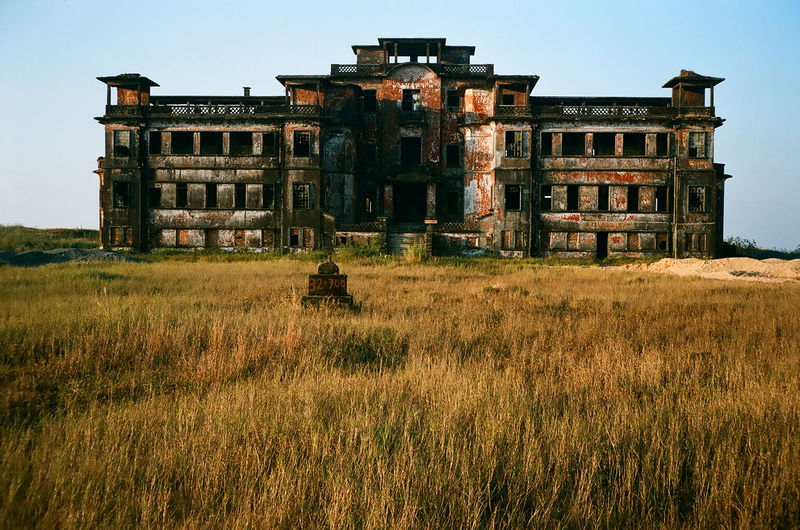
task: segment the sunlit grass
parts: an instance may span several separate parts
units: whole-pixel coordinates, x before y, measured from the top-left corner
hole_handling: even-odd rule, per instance
[[[51,526],[375,527],[708,526],[791,527],[800,519],[800,315],[798,286],[736,283],[660,276],[594,267],[553,267],[530,261],[436,259],[420,266],[393,259],[378,265],[353,258],[340,263],[361,309],[302,309],[299,300],[315,262],[274,259],[267,261],[46,266],[38,269],[0,268],[0,526]]]

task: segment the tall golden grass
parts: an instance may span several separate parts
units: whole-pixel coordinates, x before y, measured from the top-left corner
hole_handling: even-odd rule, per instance
[[[460,265],[342,263],[361,310],[302,309],[297,301],[314,263],[278,260],[269,262],[70,265],[0,271],[0,526],[85,527],[105,526],[200,527],[468,528],[577,526],[792,527],[800,520],[800,287],[678,278],[591,267],[545,267],[496,260]]]

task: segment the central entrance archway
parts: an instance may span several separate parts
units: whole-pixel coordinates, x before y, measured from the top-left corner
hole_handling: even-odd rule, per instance
[[[397,182],[393,184],[394,221],[401,223],[424,223],[427,209],[427,186],[425,183],[411,182]]]

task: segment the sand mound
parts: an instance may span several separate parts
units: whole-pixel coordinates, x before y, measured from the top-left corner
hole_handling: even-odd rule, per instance
[[[680,259],[666,258],[653,263],[645,264],[632,264],[621,267],[625,269],[664,273],[685,276],[698,276],[706,278],[729,280],[739,280],[769,282],[800,282],[800,259],[790,260],[785,260],[774,258],[764,260],[742,257],[710,260],[704,260],[693,258]]]
[[[55,263],[76,262],[142,262],[143,260],[127,256],[116,252],[104,250],[90,250],[70,248],[44,251],[34,250],[16,254],[12,252],[0,252],[0,264],[19,266],[37,266]]]

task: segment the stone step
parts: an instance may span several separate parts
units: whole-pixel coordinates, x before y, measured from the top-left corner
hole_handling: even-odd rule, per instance
[[[413,244],[423,237],[421,233],[413,232],[391,232],[387,234],[387,249],[390,254],[397,255],[403,255],[409,248]]]

